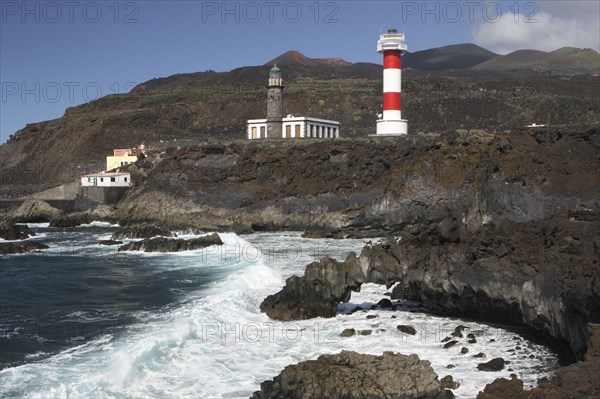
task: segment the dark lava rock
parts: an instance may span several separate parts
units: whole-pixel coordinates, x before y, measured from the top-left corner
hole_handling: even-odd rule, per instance
[[[212,233],[211,235],[199,237],[197,238],[188,240],[159,237],[134,242],[120,246],[118,250],[120,251],[138,251],[142,250],[146,252],[178,252],[194,250],[208,247],[214,245],[222,245],[223,243],[220,237],[217,233]]]
[[[584,361],[580,361],[565,367],[560,368],[557,372],[555,376],[550,379],[545,378],[538,380],[538,386],[528,391],[523,391],[528,395],[523,397],[535,399],[560,399],[564,398],[575,399],[579,399],[600,398],[600,386],[598,376],[600,376],[600,357],[598,351],[600,344],[600,324],[590,324],[588,326],[590,337],[590,345],[584,357]],[[484,399],[501,399],[500,393],[496,394],[494,388],[506,383],[505,381],[497,380],[492,383],[487,385],[483,393],[491,396],[480,396]],[[495,387],[490,387],[490,385],[495,385]]]
[[[0,243],[0,255],[6,255],[24,253],[25,251],[21,246],[11,243]]]
[[[326,257],[319,262],[312,263],[307,266],[303,277],[293,276],[288,278],[282,290],[275,294],[268,296],[260,305],[261,311],[266,312],[269,317],[280,320],[290,320],[307,319],[317,317],[332,317],[336,315],[338,303],[349,301],[351,289],[358,290],[362,281],[359,272],[354,265],[346,262],[340,262],[332,258]]]
[[[382,356],[367,355],[349,351],[343,351],[338,355],[321,355],[315,360],[304,361],[284,368],[281,373],[272,380],[263,382],[260,390],[252,395],[251,399],[304,399],[308,398],[333,399],[378,399],[401,398],[439,399],[455,397],[450,391],[444,390],[429,362],[420,360],[416,355],[408,356],[385,351]]]
[[[370,329],[366,330],[362,330],[360,331],[360,335],[361,335],[365,336],[370,335],[372,334],[372,330],[368,330]]]
[[[461,325],[456,327],[453,333],[451,333],[451,336],[459,338],[463,338],[463,334],[462,333],[466,327]]]
[[[460,352],[461,354],[465,354],[469,352],[469,349],[465,347],[462,347]]]
[[[38,242],[32,241],[28,241],[22,245],[18,245],[13,243],[0,243],[0,255],[19,254],[29,252],[50,248],[46,245]]]
[[[472,356],[475,358],[482,358],[486,356],[484,353],[480,352],[481,353],[478,353]]]
[[[499,371],[503,369],[505,364],[505,360],[502,358],[495,358],[485,363],[482,363],[478,364],[477,369],[481,371],[486,371],[490,372]]]
[[[456,340],[452,340],[448,342],[443,345],[443,348],[446,349],[447,349],[457,344],[459,342]]]
[[[389,309],[393,308],[393,303],[387,298],[383,298],[376,304],[380,307],[385,309]]]
[[[350,329],[344,329],[340,334],[341,337],[348,337],[352,336],[356,334],[356,330],[352,328],[348,328]]]
[[[0,238],[7,240],[20,240],[28,238],[36,235],[28,226],[24,225],[11,224],[7,222],[0,224]]]
[[[254,231],[251,224],[233,224],[231,225],[226,227],[227,231],[235,233],[239,235],[245,235],[254,233]]]
[[[33,241],[28,241],[21,247],[23,248],[25,252],[40,251],[38,250],[48,249],[49,247],[48,245],[41,243]]]
[[[112,240],[135,239],[147,239],[159,236],[164,237],[174,237],[175,235],[169,230],[161,227],[153,226],[146,226],[142,225],[140,226],[130,226],[122,228],[117,231],[113,234],[111,238]]]
[[[368,314],[367,317],[368,321],[369,320],[377,318],[377,315],[376,314]]]
[[[74,213],[70,214],[63,214],[60,218],[52,220],[50,223],[50,227],[65,228],[75,227],[92,222],[92,218],[89,214],[81,213]]]
[[[553,143],[561,139],[563,136],[559,131],[543,129],[544,130],[537,130],[533,135],[533,136],[538,144],[548,144]]]
[[[410,335],[414,335],[416,334],[416,330],[413,326],[405,325],[398,325],[397,328],[400,332]]]
[[[443,389],[452,389],[452,390],[456,389],[460,387],[460,383],[456,381],[454,381],[452,376],[451,375],[447,375],[440,380]]]
[[[520,379],[514,378],[509,380],[504,378],[500,378],[485,386],[484,391],[478,394],[477,399],[528,399],[529,397],[527,393],[523,389],[523,383]]]
[[[120,245],[124,243],[122,241],[112,240],[103,240],[98,243],[101,245],[109,246],[116,245]]]
[[[316,230],[309,230],[305,231],[302,235],[303,238],[311,238],[316,239],[331,238],[335,238],[335,233],[330,230],[318,230],[314,229]]]
[[[511,151],[512,147],[510,141],[506,138],[501,138],[496,141],[496,147],[498,151],[504,154],[508,153]]]
[[[410,287],[406,286],[402,284],[396,284],[392,289],[392,291],[390,297],[391,299],[400,300],[410,298],[413,294],[411,291]]]

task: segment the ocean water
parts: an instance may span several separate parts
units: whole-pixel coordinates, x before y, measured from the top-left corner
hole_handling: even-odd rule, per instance
[[[100,222],[71,229],[53,229],[44,224],[32,225],[40,240],[51,247],[42,253],[0,257],[0,396],[8,398],[248,398],[264,380],[273,378],[287,365],[345,349],[378,355],[387,350],[409,354],[414,353],[429,361],[439,376],[451,375],[462,385],[453,392],[460,398],[473,398],[486,383],[514,373],[529,386],[534,386],[539,378],[552,375],[558,366],[557,357],[549,348],[526,339],[521,331],[500,326],[428,315],[418,303],[397,301],[398,311],[371,309],[372,305],[385,297],[386,287],[365,284],[360,293],[353,293],[350,303],[340,305],[337,318],[287,322],[272,321],[258,310],[264,297],[281,289],[287,277],[302,273],[307,264],[327,255],[343,260],[350,251],[359,252],[367,240],[318,240],[301,238],[298,233],[261,233],[241,237],[234,234],[220,234],[226,245],[175,254],[118,253],[116,248],[98,245],[99,240],[108,239],[117,228]],[[477,343],[469,344],[463,339],[454,347],[445,350],[441,341],[459,324],[477,336]],[[501,372],[480,372],[475,366],[496,357],[502,357],[511,362]],[[395,327],[401,324],[413,325],[418,332],[413,336],[402,334]],[[338,336],[346,328],[371,331],[370,335]],[[472,357],[479,352],[486,353],[483,359]],[[462,346],[470,349],[466,355],[459,352]],[[178,232],[181,237],[192,238],[185,232]],[[358,305],[362,310],[351,313]]]

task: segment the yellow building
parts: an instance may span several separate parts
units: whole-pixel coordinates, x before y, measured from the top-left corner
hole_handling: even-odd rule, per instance
[[[143,150],[141,151],[137,149],[113,149],[113,156],[106,156],[106,171],[112,170],[135,162],[138,160],[138,153],[143,153]]]

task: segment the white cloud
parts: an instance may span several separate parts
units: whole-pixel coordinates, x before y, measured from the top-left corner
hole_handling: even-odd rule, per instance
[[[600,25],[598,17],[598,2],[560,2],[562,9],[558,7],[559,3],[545,2],[549,6],[549,10],[561,16],[556,16],[545,10],[528,16],[521,14],[506,13],[495,22],[488,22],[482,21],[471,33],[472,38],[475,43],[497,53],[504,54],[521,49],[533,49],[547,51],[551,51],[567,46],[600,50]]]

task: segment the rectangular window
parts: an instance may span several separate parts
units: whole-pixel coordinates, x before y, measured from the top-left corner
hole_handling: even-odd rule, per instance
[[[297,124],[295,126],[295,136],[296,138],[300,138],[301,136],[301,125]]]
[[[266,128],[265,126],[261,126],[260,129],[260,138],[266,138]]]
[[[291,130],[291,125],[286,125],[286,138],[290,138],[292,137]]]
[[[103,178],[100,178],[100,181],[103,182],[104,181]]]
[[[124,182],[127,182],[128,178],[126,177],[124,177]]]
[[[112,182],[116,182],[116,178],[115,177],[111,177],[110,180]]]
[[[257,137],[257,129],[256,127],[252,127],[251,130],[251,137],[252,139],[256,139]]]

